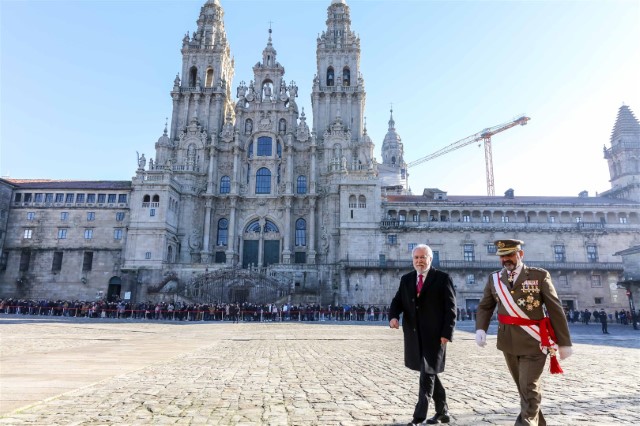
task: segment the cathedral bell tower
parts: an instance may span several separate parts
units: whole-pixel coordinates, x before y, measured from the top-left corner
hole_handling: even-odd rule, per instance
[[[187,33],[181,41],[182,70],[174,79],[171,94],[173,104],[170,122],[155,145],[155,158],[150,158],[148,164],[143,154],[138,161],[139,166],[132,181],[132,203],[131,220],[127,239],[125,268],[138,271],[146,270],[151,275],[147,279],[157,282],[161,279],[162,270],[173,269],[178,264],[208,264],[211,260],[210,242],[213,195],[213,148],[227,115],[234,113],[230,87],[233,79],[234,67],[223,21],[224,12],[218,0],[207,0],[200,9],[196,30],[191,34]]]
[[[171,94],[173,101],[173,111],[171,123],[171,139],[177,138],[180,132],[195,119],[210,134],[216,134],[221,128],[227,110],[231,108],[231,87],[234,71],[234,66],[227,39],[223,20],[224,12],[218,0],[208,0],[201,9],[197,24],[197,29],[191,36],[187,33],[183,38],[181,51],[182,55],[182,78],[176,76]]]
[[[317,39],[317,71],[314,81],[312,97],[312,103],[314,110],[314,126],[319,135],[327,130],[337,115],[343,117],[348,128],[352,130],[354,140],[358,139],[362,134],[365,97],[364,82],[360,74],[360,38],[351,30],[350,9],[345,0],[333,0],[327,11],[326,29]]]
[[[623,105],[619,110],[617,118],[611,137],[611,148],[604,147],[604,156],[609,165],[611,189],[600,195],[605,196],[626,199],[640,202],[640,123],[628,106]]]

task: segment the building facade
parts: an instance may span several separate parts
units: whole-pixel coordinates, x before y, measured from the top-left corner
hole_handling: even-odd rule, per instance
[[[620,108],[609,147],[604,150],[611,176],[611,190],[592,198],[585,193],[575,197],[518,197],[512,189],[503,196],[449,196],[446,191],[427,187],[421,195],[410,194],[404,148],[391,111],[388,130],[381,145],[381,163],[376,160],[364,118],[366,93],[360,66],[360,41],[351,28],[350,9],[345,0],[333,0],[328,4],[326,26],[316,41],[316,74],[311,85],[311,124],[297,104],[298,86],[285,80],[285,66],[278,62],[272,30],[248,84],[243,80],[233,89],[234,65],[224,26],[224,10],[218,0],[207,0],[200,10],[196,31],[182,39],[182,73],[175,78],[171,92],[174,111],[149,160],[141,154],[132,181],[88,182],[3,179],[0,183],[2,257],[0,263],[0,297],[75,299],[117,297],[138,301],[180,297],[196,301],[309,302],[325,304],[388,304],[397,288],[400,276],[411,268],[411,248],[425,242],[434,249],[434,265],[453,275],[459,306],[473,311],[489,274],[500,266],[492,242],[503,237],[524,239],[526,263],[550,269],[562,300],[569,309],[620,308],[627,305],[625,291],[617,288],[624,266],[615,253],[640,244],[640,125],[627,105]]]

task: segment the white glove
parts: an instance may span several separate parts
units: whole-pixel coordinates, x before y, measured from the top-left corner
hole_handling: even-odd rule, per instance
[[[559,347],[559,351],[558,349],[559,355],[559,359],[562,360],[567,358],[571,356],[572,354],[572,347],[570,346],[567,346],[563,347]]]
[[[476,344],[480,347],[485,347],[486,345],[486,333],[484,330],[480,329],[476,331],[476,337],[475,335]]]

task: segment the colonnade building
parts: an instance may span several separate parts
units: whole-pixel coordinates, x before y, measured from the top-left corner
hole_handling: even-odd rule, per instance
[[[326,27],[316,40],[316,73],[309,88],[312,109],[308,117],[295,101],[302,90],[294,81],[285,81],[285,66],[279,63],[272,30],[250,79],[233,86],[234,64],[224,25],[224,9],[218,0],[207,0],[201,8],[196,30],[181,40],[182,68],[170,91],[174,111],[150,158],[140,156],[131,181],[71,181],[5,178],[0,181],[0,297],[91,300],[104,297],[140,301],[180,298],[192,302],[257,302],[387,305],[396,291],[400,276],[411,269],[411,248],[422,242],[434,249],[434,265],[452,274],[460,307],[474,310],[489,273],[500,268],[493,241],[502,238],[524,239],[527,264],[549,268],[563,303],[570,309],[621,309],[629,305],[620,283],[625,269],[618,253],[640,245],[640,125],[628,106],[621,106],[608,148],[603,151],[611,174],[610,189],[594,197],[584,193],[570,197],[518,196],[512,188],[502,196],[455,196],[436,188],[425,188],[421,194],[411,194],[402,140],[396,130],[392,113],[381,147],[381,162],[374,157],[375,145],[364,124],[366,91],[360,65],[360,40],[351,29],[350,6],[343,0],[331,0],[327,10]]]

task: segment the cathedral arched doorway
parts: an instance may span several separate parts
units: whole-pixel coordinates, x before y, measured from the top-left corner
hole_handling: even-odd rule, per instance
[[[111,301],[120,299],[121,295],[121,287],[122,281],[120,277],[114,276],[109,281],[107,295],[107,300]]]
[[[271,264],[280,263],[280,235],[279,228],[271,220],[260,220],[256,219],[248,224],[245,228],[243,240],[242,261],[242,267],[245,269],[252,265],[257,266],[265,267]]]

